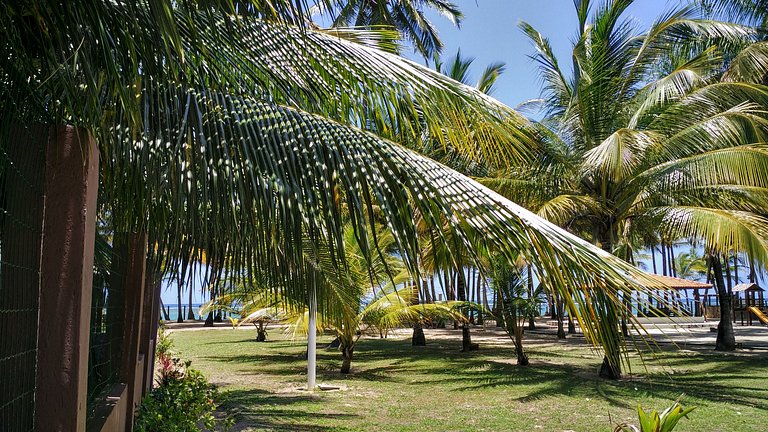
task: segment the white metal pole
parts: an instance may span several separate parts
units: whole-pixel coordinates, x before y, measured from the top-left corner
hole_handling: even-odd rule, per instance
[[[308,365],[307,374],[308,372],[307,389],[309,391],[313,391],[316,386],[316,321],[317,309],[316,288],[315,277],[312,277],[311,280],[309,296],[309,307],[307,353]]]

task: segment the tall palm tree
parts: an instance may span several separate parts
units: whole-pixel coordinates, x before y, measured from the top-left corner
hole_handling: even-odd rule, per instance
[[[422,54],[425,59],[430,59],[435,55],[441,53],[444,46],[438,35],[438,31],[426,17],[425,10],[431,9],[439,13],[458,26],[464,17],[458,6],[449,1],[443,0],[344,0],[338,11],[333,13],[335,27],[343,26],[368,27],[385,26],[394,28],[407,40],[412,43],[416,51]]]
[[[307,4],[304,0],[230,1],[47,2],[41,0],[5,5],[0,11],[0,146],[8,149],[10,129],[34,123],[75,125],[94,137],[100,153],[101,186],[111,205],[116,232],[148,232],[157,268],[176,269],[200,248],[210,252],[206,262],[219,268],[243,269],[243,275],[267,272],[280,283],[273,288],[295,298],[316,282],[318,256],[302,240],[308,237],[313,248],[329,251],[330,263],[340,275],[345,271],[344,228],[349,222],[359,237],[379,221],[392,233],[398,252],[411,272],[418,274],[419,241],[413,221],[417,211],[442,242],[447,228],[471,251],[476,247],[469,239],[479,239],[509,258],[523,252],[538,270],[556,278],[563,297],[585,306],[581,328],[594,344],[612,343],[594,319],[594,305],[622,307],[621,294],[643,287],[643,275],[625,263],[549,223],[464,176],[407,148],[421,145],[423,136],[495,160],[505,159],[516,164],[534,158],[538,147],[530,127],[516,112],[477,91],[395,55],[370,47],[381,46],[382,36],[376,31],[319,32],[306,27]],[[369,259],[382,252],[377,240],[361,243],[362,254]],[[597,295],[603,300],[587,303]]]
[[[676,9],[659,17],[645,32],[639,32],[622,16],[632,0],[602,2],[593,9],[588,1],[577,1],[578,31],[570,61],[575,70],[569,75],[555,56],[548,40],[527,23],[520,24],[538,51],[534,56],[544,80],[543,99],[537,102],[546,114],[541,126],[547,152],[534,167],[510,169],[482,182],[536,211],[541,216],[632,262],[632,245],[648,237],[650,229],[667,239],[694,238],[716,251],[744,250],[754,262],[768,263],[768,220],[759,214],[768,197],[768,146],[761,143],[768,134],[768,122],[763,112],[768,106],[768,89],[738,71],[739,57],[727,63],[714,43],[702,44],[700,40],[712,40],[745,45],[756,36],[750,28],[728,23],[698,19],[693,8]],[[607,352],[601,374],[616,379],[621,373],[617,352]],[[618,330],[611,326],[604,331],[620,340]],[[567,307],[572,313],[574,305],[566,298]]]

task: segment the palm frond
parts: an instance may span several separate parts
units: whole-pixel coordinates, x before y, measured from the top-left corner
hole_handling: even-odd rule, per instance
[[[728,68],[723,75],[723,81],[732,82],[765,83],[768,76],[768,42],[755,42],[739,52],[731,62]]]
[[[643,161],[646,150],[656,145],[660,138],[657,134],[650,131],[641,131],[633,129],[619,129],[599,145],[588,151],[584,155],[583,167],[586,173],[598,172],[600,177],[614,182],[618,182],[631,175],[634,171]]]
[[[768,219],[748,212],[697,207],[675,206],[677,207],[657,207],[648,211],[647,216],[661,221],[659,228],[660,232],[668,235],[672,238],[692,238],[699,239],[709,250],[718,251],[725,253],[730,251],[745,252],[752,262],[765,263],[768,255]]]

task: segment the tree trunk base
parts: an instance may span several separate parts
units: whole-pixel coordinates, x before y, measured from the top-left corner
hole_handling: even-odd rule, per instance
[[[736,351],[736,345],[735,338],[733,330],[732,323],[728,322],[725,326],[722,322],[717,327],[718,329],[715,350],[718,351]]]
[[[414,326],[413,329],[412,342],[412,346],[425,346],[426,342],[425,335],[422,326]]]
[[[265,328],[264,323],[260,323],[257,329],[257,335],[256,342],[266,342],[267,337],[267,333]]]
[[[471,338],[470,329],[467,323],[462,326],[462,352],[467,352],[472,351],[479,350],[479,344],[471,342]]]
[[[342,365],[340,373],[345,374],[349,374],[351,369],[351,363],[353,355],[353,349],[349,348],[342,348]]]
[[[517,364],[521,366],[525,366],[529,365],[529,361],[528,357],[523,348],[522,336],[522,332],[520,329],[516,329],[513,342],[514,342],[515,349],[517,358]]]
[[[211,312],[209,312],[204,323],[204,327],[213,327],[214,319],[213,313]]]
[[[616,365],[612,365],[609,361],[607,357],[604,357],[604,359],[600,369],[599,376],[607,379],[616,380],[621,379],[621,370],[620,366]]]

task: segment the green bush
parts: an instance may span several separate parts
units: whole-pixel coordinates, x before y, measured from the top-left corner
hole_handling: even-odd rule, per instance
[[[171,354],[172,341],[161,331],[158,339],[157,360],[159,367],[158,386],[142,399],[134,427],[137,432],[196,432],[202,430],[229,430],[232,422],[231,418],[218,419],[214,416],[217,406],[216,401],[220,398],[216,387],[209,383],[201,372],[189,367],[190,362],[183,362]]]

